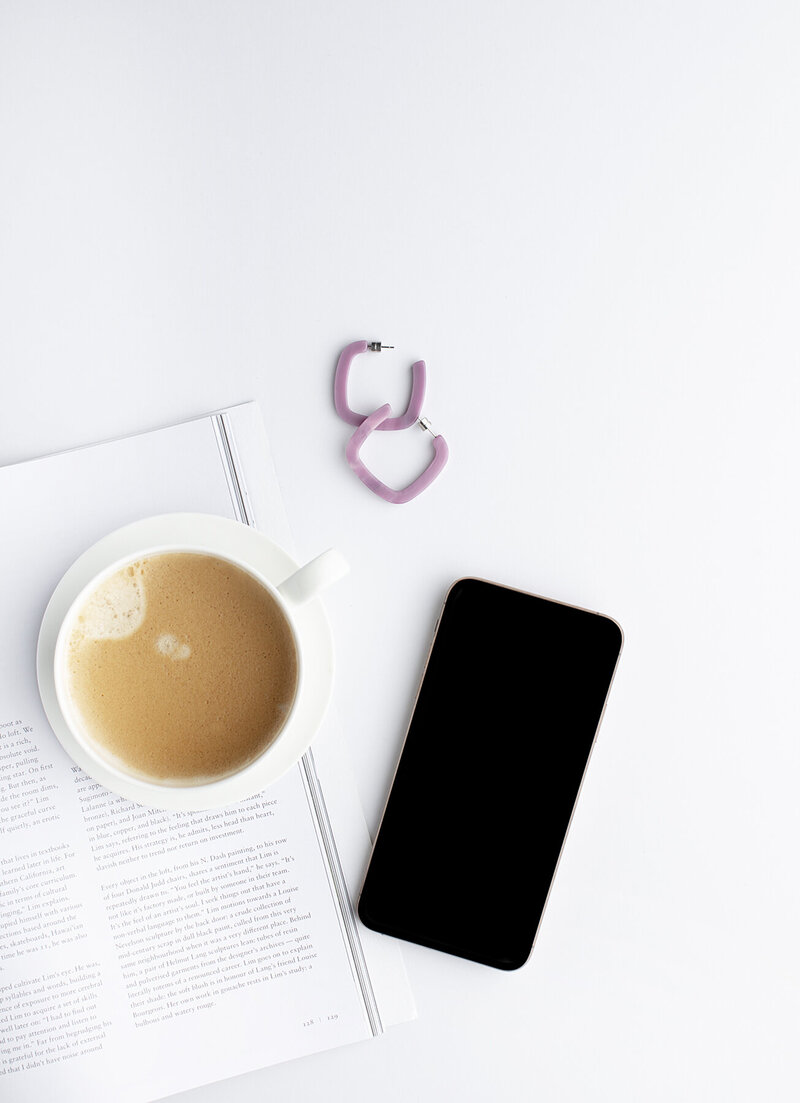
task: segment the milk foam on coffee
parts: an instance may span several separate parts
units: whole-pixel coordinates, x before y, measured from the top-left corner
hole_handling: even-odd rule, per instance
[[[292,631],[277,601],[256,579],[236,565],[213,555],[179,552],[158,554],[127,565],[97,586],[78,611],[67,642],[68,691],[86,734],[108,759],[139,777],[170,784],[198,784],[229,775],[255,760],[279,734],[293,703],[298,681],[298,660]]]
[[[83,640],[121,639],[131,635],[140,627],[145,615],[145,598],[143,580],[143,563],[136,563],[125,568],[101,583],[91,595],[80,612],[72,640],[76,643]]]

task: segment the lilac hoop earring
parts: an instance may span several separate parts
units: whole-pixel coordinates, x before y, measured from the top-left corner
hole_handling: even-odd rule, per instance
[[[336,411],[342,419],[352,426],[361,426],[367,416],[351,409],[347,399],[347,383],[351,365],[355,356],[367,351],[375,351],[380,352],[382,348],[393,348],[380,342],[355,341],[349,344],[342,350],[337,364],[334,385],[334,400]],[[426,381],[426,369],[425,362],[421,360],[412,364],[412,389],[407,409],[402,415],[385,418],[377,428],[384,431],[402,430],[409,427],[418,421],[425,395]]]
[[[404,488],[397,490],[390,488],[369,471],[360,459],[360,449],[371,433],[384,427],[391,411],[390,404],[385,404],[364,419],[352,436],[346,448],[346,455],[349,465],[358,477],[368,488],[385,501],[394,504],[403,504],[413,499],[435,480],[448,460],[449,450],[444,437],[433,433],[427,418],[418,419],[421,428],[433,434],[434,457],[431,462],[418,478]]]

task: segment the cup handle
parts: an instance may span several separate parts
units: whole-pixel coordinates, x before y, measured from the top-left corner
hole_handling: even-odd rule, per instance
[[[336,549],[328,549],[299,569],[281,583],[276,589],[290,606],[299,607],[318,595],[322,590],[346,575],[349,570],[349,565],[342,555]]]

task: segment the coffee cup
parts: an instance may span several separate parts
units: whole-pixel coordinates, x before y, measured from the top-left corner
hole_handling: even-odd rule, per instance
[[[318,595],[348,570],[344,558],[332,548],[300,568],[283,551],[254,529],[223,518],[179,513],[144,520],[108,535],[80,558],[66,574],[49,605],[40,635],[39,670],[43,702],[60,742],[85,771],[122,795],[155,807],[195,809],[230,803],[260,791],[297,762],[317,734],[333,687],[333,651],[330,632]]]

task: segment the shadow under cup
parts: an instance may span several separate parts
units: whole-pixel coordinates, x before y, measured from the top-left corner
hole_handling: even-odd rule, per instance
[[[121,775],[168,787],[201,786],[234,775],[261,759],[275,743],[292,715],[301,684],[300,646],[290,613],[276,589],[248,565],[220,554],[188,547],[145,551],[115,564],[88,584],[73,603],[59,631],[55,654],[56,693],[66,722],[86,753]]]

